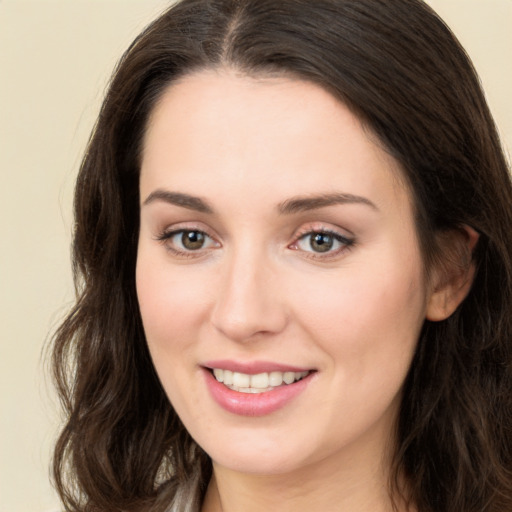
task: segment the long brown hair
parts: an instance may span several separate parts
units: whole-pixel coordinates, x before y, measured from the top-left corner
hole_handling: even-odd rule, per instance
[[[53,366],[56,383],[68,418],[55,449],[53,469],[56,486],[68,511],[164,511],[174,503],[174,510],[197,510],[211,473],[210,460],[188,434],[166,398],[150,360],[139,313],[134,280],[139,217],[138,179],[142,138],[150,111],[166,87],[180,76],[196,70],[228,66],[250,75],[285,73],[320,84],[351,108],[402,166],[414,196],[417,228],[427,270],[440,253],[439,235],[467,224],[481,235],[474,257],[477,273],[468,297],[451,317],[441,322],[425,322],[406,382],[397,427],[391,492],[401,493],[422,512],[499,512],[512,509],[512,187],[499,139],[473,67],[452,33],[430,8],[418,0],[182,0],[153,22],[132,44],[117,67],[87,149],[76,184],[75,202],[74,269],[77,298],[75,306],[54,336]]]

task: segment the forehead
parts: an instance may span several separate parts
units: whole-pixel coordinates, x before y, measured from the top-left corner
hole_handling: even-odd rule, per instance
[[[346,193],[374,195],[375,202],[390,200],[382,192],[403,193],[402,172],[397,162],[375,142],[375,137],[347,107],[327,91],[313,83],[289,77],[249,77],[230,70],[212,71],[189,74],[168,87],[154,108],[149,120],[144,141],[141,174],[141,196],[150,193],[152,188],[163,186],[184,189],[188,192],[211,191],[213,183],[222,183],[236,193],[245,188],[277,201],[283,200],[283,195],[338,191],[341,186]]]

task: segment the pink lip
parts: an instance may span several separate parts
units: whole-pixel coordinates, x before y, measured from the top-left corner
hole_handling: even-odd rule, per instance
[[[282,408],[304,391],[307,387],[311,380],[313,373],[298,381],[288,385],[285,384],[279,387],[269,391],[255,394],[238,392],[230,389],[223,384],[217,381],[209,369],[203,367],[203,372],[208,389],[215,402],[228,412],[242,416],[262,416],[270,414]],[[218,368],[231,369],[221,365],[213,367]],[[266,370],[269,371],[284,371],[282,370]]]
[[[261,373],[268,373],[273,371],[288,372],[300,372],[313,370],[310,368],[301,368],[272,362],[264,361],[240,362],[229,360],[217,360],[205,362],[202,366],[211,369],[222,369],[251,375],[255,375]]]

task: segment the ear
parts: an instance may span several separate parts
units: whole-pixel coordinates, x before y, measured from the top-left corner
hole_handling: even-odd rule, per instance
[[[430,283],[430,293],[427,304],[426,318],[431,321],[442,321],[452,315],[468,294],[474,279],[475,271],[475,265],[472,256],[480,235],[473,229],[464,225],[459,228],[444,232],[439,237],[439,243],[440,255],[431,274]]]

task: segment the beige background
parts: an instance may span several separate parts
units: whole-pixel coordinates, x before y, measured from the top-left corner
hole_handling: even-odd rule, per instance
[[[0,244],[0,307],[2,334],[0,340],[0,512],[47,512],[59,510],[58,503],[48,482],[49,455],[58,422],[57,407],[45,375],[42,352],[47,333],[63,314],[73,297],[69,265],[69,249],[71,226],[71,197],[74,178],[87,137],[94,121],[109,74],[116,60],[141,28],[169,2],[162,0],[33,0],[0,0]],[[512,0],[430,0],[465,45],[481,75],[487,95],[506,145],[512,147]]]

